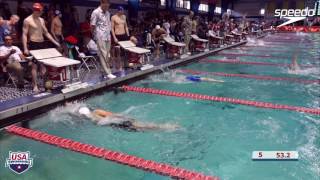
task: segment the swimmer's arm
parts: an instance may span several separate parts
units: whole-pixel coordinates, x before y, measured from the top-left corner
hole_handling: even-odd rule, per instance
[[[144,124],[136,122],[131,123],[133,124],[134,128],[138,130],[138,131],[153,130],[160,130],[162,129],[161,126],[153,124]]]
[[[29,29],[29,24],[27,20],[24,20],[23,27],[22,41],[25,54],[29,54],[29,51],[27,45],[27,36]]]
[[[48,31],[45,25],[43,20],[42,19],[41,23],[44,33],[45,36],[53,43],[58,47],[60,47],[60,44],[54,39],[53,38],[49,32]]]
[[[135,128],[136,129],[140,131],[157,130],[176,130],[180,128],[180,126],[176,125],[168,125],[170,126],[163,124],[158,125],[160,124],[145,123],[137,122],[139,121],[136,121],[132,122],[132,123]]]
[[[202,81],[213,82],[218,82],[222,83],[225,82],[221,80],[217,80],[215,79],[202,77],[201,79]]]

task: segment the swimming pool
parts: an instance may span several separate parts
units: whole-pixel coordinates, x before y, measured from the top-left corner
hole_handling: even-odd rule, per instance
[[[136,93],[132,92],[119,93],[105,92],[105,93],[65,107],[59,107],[44,114],[35,117],[31,124],[31,128],[43,131],[52,134],[150,159],[197,171],[209,175],[214,175],[226,180],[249,179],[305,179],[316,180],[320,175],[320,116],[280,110],[265,109],[231,104]],[[319,63],[306,57],[319,58],[320,36],[316,34],[278,34],[268,36],[266,40],[250,41],[247,46],[262,45],[255,47],[248,47],[242,46],[240,50],[226,50],[220,53],[231,53],[284,56],[288,58],[260,58],[252,56],[234,57],[241,61],[290,63],[296,44],[286,43],[274,45],[266,42],[268,38],[286,39],[288,37],[304,41],[312,40],[311,50],[300,48],[299,63],[313,65],[314,67],[302,70],[293,75],[286,67],[262,66],[231,64],[194,63],[165,73],[151,76],[146,79],[130,84],[135,86],[228,97],[314,108],[319,108],[320,95],[319,84],[305,84],[280,81],[263,81],[252,79],[220,77],[213,77],[226,81],[222,83],[193,83],[185,80],[186,73],[181,73],[178,69],[189,69],[207,72],[220,72],[240,74],[270,75],[278,77],[289,77],[309,79],[320,79],[320,73]],[[34,161],[33,167],[26,173],[22,175],[16,175],[2,165],[0,168],[0,179],[115,179],[120,180],[131,179],[168,179],[168,178],[138,170],[125,166],[72,152],[1,132],[0,162],[5,162],[9,151],[30,151]],[[158,124],[164,124],[168,127],[181,126],[179,130],[140,132],[130,132],[109,127],[97,126],[83,118],[71,114],[81,106],[105,109],[132,117],[140,121]],[[297,161],[251,161],[251,152],[258,150],[297,150],[301,158]],[[223,55],[216,55],[205,59],[223,59],[230,58]],[[298,47],[308,47],[301,43]],[[285,52],[271,52],[281,50]],[[266,49],[263,45],[270,46]]]

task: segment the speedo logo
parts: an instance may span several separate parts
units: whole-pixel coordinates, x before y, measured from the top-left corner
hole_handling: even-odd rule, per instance
[[[289,19],[288,21],[278,26],[279,27],[287,25],[298,21],[303,20],[308,17],[312,17],[318,15],[320,15],[320,10],[319,12],[320,6],[320,0],[317,0],[319,1],[315,3],[315,5],[314,9],[309,9],[308,7],[304,9],[276,9],[275,12],[275,17],[277,17]]]

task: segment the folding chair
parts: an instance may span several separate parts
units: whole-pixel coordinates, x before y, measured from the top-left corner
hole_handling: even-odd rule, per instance
[[[14,87],[17,88],[17,87],[14,76],[12,75],[13,74],[7,71],[6,74],[7,72],[8,77],[6,82],[6,86],[10,84],[10,81]]]
[[[89,67],[90,65],[94,67],[96,69],[98,69],[96,65],[97,60],[96,59],[94,56],[88,56],[81,52],[80,51],[78,46],[75,46],[76,51],[78,56],[82,62],[82,63],[79,68],[80,70],[84,65],[88,70],[90,73],[90,69]],[[91,65],[90,63],[91,61]]]

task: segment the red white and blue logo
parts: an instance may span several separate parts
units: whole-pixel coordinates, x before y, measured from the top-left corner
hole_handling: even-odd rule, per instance
[[[30,169],[33,165],[33,158],[30,158],[30,153],[29,151],[25,152],[11,152],[10,150],[9,154],[9,158],[6,159],[6,162],[5,167],[7,167],[14,172],[18,174],[21,174],[25,172]]]

